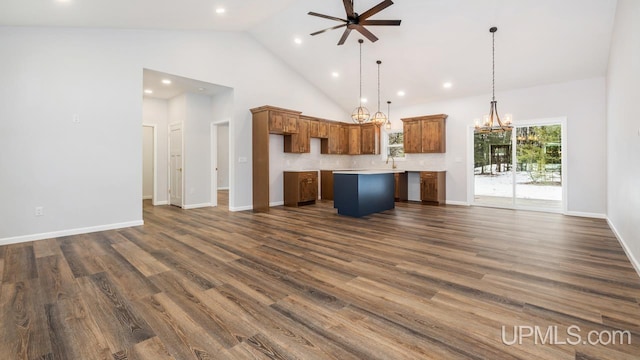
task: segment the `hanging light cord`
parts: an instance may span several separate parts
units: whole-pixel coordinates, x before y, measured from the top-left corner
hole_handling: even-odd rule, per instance
[[[495,32],[492,32],[492,100],[495,101]]]
[[[360,48],[360,85],[359,102],[361,108],[362,106],[362,46],[363,40],[361,39],[359,40]]]
[[[377,61],[378,67],[378,104],[377,109],[378,107],[378,112],[380,112],[380,67],[381,61],[379,60]]]

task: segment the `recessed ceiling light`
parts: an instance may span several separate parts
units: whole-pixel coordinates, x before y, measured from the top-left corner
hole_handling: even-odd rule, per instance
[[[226,11],[226,9],[224,8],[216,8],[215,12],[218,14],[224,14]]]
[[[150,89],[146,89],[145,88],[144,93],[148,94],[152,94],[154,92]]]
[[[302,39],[298,37],[296,37],[295,39],[294,37],[294,42],[299,45],[302,44]]]
[[[400,97],[402,97],[406,95],[405,91],[400,90],[400,91],[397,92],[397,95]]]
[[[450,82],[445,82],[444,84],[443,82],[443,87],[448,89],[449,88],[453,87],[452,86],[452,83]]]
[[[168,85],[172,83],[172,81],[168,79],[163,79],[161,82],[164,84]]]
[[[361,98],[361,102],[363,103],[367,103],[368,99],[367,101],[367,98]]]
[[[71,2],[71,0],[55,0],[56,3],[62,4],[66,4]]]
[[[340,76],[338,72],[332,72],[332,77],[337,78]]]

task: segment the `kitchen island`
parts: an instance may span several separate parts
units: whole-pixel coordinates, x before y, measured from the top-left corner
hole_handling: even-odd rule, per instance
[[[394,174],[403,170],[360,170],[358,171],[333,171],[333,178],[334,208],[337,208],[338,214],[355,217],[360,217],[394,208],[394,189],[395,183]]]

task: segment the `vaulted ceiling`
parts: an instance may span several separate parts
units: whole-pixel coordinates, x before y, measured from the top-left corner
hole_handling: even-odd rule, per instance
[[[492,25],[499,28],[496,34],[496,91],[602,76],[606,73],[616,0],[395,0],[392,6],[375,15],[370,19],[402,19],[400,27],[368,27],[380,40],[374,43],[365,40],[363,47],[363,96],[369,100],[368,107],[375,111],[377,79],[376,60],[381,60],[381,96],[383,104],[389,99],[396,107],[450,98],[491,93],[491,36],[488,30]],[[246,31],[294,70],[316,86],[348,111],[357,106],[359,79],[358,39],[364,38],[354,31],[343,46],[336,46],[343,30],[333,30],[313,37],[309,33],[340,24],[334,21],[306,15],[310,11],[344,18],[342,0],[135,0],[86,1],[74,0],[1,0],[0,5],[0,26],[54,26],[155,29],[184,29],[226,31]],[[361,13],[383,0],[354,0],[355,11]],[[225,14],[217,14],[215,9],[225,7]],[[442,87],[445,82],[451,82],[451,88]],[[398,91],[404,91],[406,96],[398,96]]]

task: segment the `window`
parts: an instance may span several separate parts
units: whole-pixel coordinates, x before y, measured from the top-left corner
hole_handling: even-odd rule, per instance
[[[394,158],[405,158],[403,136],[403,131],[392,132],[386,133],[387,138],[386,155],[388,157],[390,156]]]

